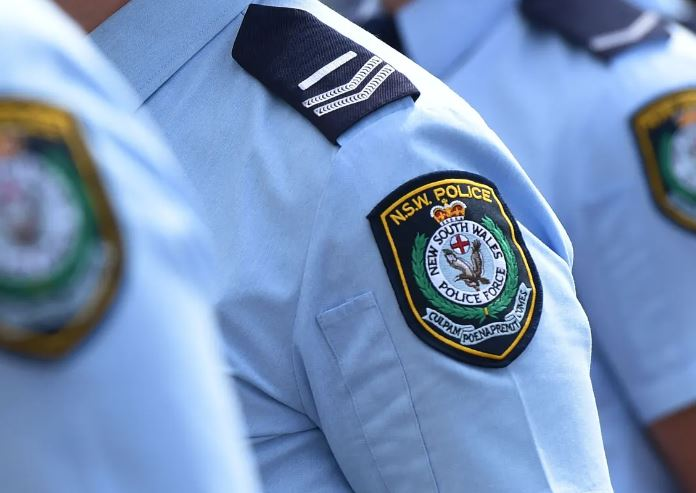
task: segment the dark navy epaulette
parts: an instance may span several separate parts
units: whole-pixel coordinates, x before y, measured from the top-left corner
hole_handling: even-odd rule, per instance
[[[537,24],[559,31],[570,43],[583,47],[596,56],[606,61],[626,50],[647,42],[669,39],[669,33],[666,29],[666,22],[658,13],[642,10],[621,0],[522,0],[521,9],[525,16]]]
[[[288,8],[249,5],[232,50],[233,57],[243,68],[275,94],[290,104],[322,132],[332,142],[362,118],[389,103],[407,96],[417,99],[419,92],[406,76],[362,46],[323,23],[306,11]]]
[[[696,33],[696,16],[693,16],[689,18],[680,22],[681,24],[695,33]]]

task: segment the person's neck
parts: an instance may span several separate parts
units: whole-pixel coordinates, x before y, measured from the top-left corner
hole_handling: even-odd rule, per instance
[[[89,0],[55,0],[56,3],[81,26],[87,32],[91,32],[115,12],[130,0],[99,0],[95,1]]]
[[[409,0],[382,0],[382,5],[385,11],[393,16],[399,10],[411,1]]]

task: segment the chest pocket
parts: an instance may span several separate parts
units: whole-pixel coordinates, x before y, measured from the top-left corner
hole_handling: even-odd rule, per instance
[[[317,320],[336,359],[342,376],[352,399],[353,408],[386,491],[394,492],[413,491],[424,493],[437,491],[433,473],[413,403],[405,371],[372,291],[358,296],[341,305],[320,314]],[[360,337],[355,337],[356,331],[360,331]],[[377,491],[373,484],[370,491]]]

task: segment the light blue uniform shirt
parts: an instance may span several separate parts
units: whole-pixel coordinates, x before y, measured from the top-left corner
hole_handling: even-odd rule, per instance
[[[90,166],[83,183],[91,183],[98,176],[104,188],[102,208],[94,207],[98,227],[105,229],[104,212],[113,213],[122,245],[114,241],[106,255],[122,254],[121,274],[94,287],[96,293],[112,282],[116,290],[105,312],[89,328],[93,333],[60,359],[45,361],[6,352],[0,353],[0,490],[13,493],[138,492],[256,492],[256,482],[242,438],[242,419],[225,377],[214,316],[210,302],[212,266],[208,237],[191,207],[191,196],[173,157],[143,118],[135,118],[125,109],[134,105],[134,95],[78,30],[51,3],[26,0],[18,2],[0,2],[0,216],[0,302],[3,308],[0,318],[3,345],[13,343],[5,337],[6,324],[28,324],[41,314],[43,323],[51,322],[47,298],[33,304],[31,312],[13,308],[7,293],[7,272],[47,236],[56,240],[43,250],[48,257],[57,251],[80,212],[70,195],[54,193],[67,183],[44,171],[36,156],[9,148],[40,128],[49,129],[47,136],[66,121],[76,121],[78,132],[63,135],[73,150],[84,145],[89,156],[72,155],[74,161]],[[22,224],[20,210],[38,210],[44,222],[35,233],[13,243],[11,226]],[[31,204],[31,197],[39,197],[38,209],[22,209],[23,196]],[[71,302],[56,294],[53,306],[58,312]],[[98,270],[82,256],[77,261],[88,273]],[[88,192],[95,201],[101,187],[90,186]]]
[[[696,41],[684,28],[672,25],[672,39],[636,47],[605,64],[581,49],[569,46],[557,32],[536,30],[520,13],[515,0],[481,0],[463,3],[456,0],[417,0],[397,14],[397,22],[407,53],[465,97],[509,146],[565,224],[576,249],[574,271],[578,292],[592,324],[594,338],[593,379],[613,485],[621,493],[676,491],[671,478],[643,432],[650,423],[696,403],[696,321],[692,309],[696,275],[696,235],[679,228],[659,212],[652,198],[630,123],[631,115],[650,101],[671,91],[695,87],[696,79]]]
[[[611,492],[589,377],[590,328],[574,294],[568,239],[553,214],[512,157],[474,111],[432,76],[327,8],[308,0],[263,3],[304,9],[380,56],[409,78],[421,92],[419,100],[402,99],[366,117],[333,144],[291,107],[242,69],[230,56],[248,2],[240,0],[169,1],[132,0],[94,32],[91,36],[127,76],[139,92],[139,102],[131,108],[151,111],[185,164],[187,174],[202,197],[222,265],[218,273],[219,312],[227,344],[227,357],[235,373],[266,492],[503,492]],[[421,342],[405,323],[366,216],[387,194],[414,177],[441,170],[468,170],[495,182],[520,224],[544,287],[544,305],[536,335],[519,358],[503,369],[485,369],[450,359]]]

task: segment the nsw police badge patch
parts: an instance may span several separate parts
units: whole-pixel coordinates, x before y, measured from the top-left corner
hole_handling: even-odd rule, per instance
[[[75,122],[65,112],[42,104],[12,101],[0,101],[0,347],[20,354],[44,358],[59,357],[74,347],[92,331],[113,298],[120,276],[122,256],[121,242],[114,217],[95,168],[79,135]]]
[[[667,95],[653,102],[640,110],[633,119],[633,129],[637,139],[645,167],[651,192],[660,210],[679,225],[696,232],[696,89]]]
[[[452,171],[434,173],[417,178],[401,186],[380,203],[369,215],[373,231],[402,311],[412,331],[425,342],[447,355],[471,364],[490,367],[505,367],[522,352],[533,336],[541,312],[542,298],[541,283],[516,223],[493,184],[481,177],[470,173]]]

